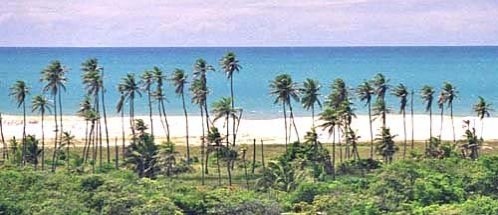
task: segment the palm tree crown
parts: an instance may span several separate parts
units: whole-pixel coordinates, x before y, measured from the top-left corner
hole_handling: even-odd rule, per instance
[[[448,82],[444,82],[442,90],[443,92],[443,94],[448,105],[449,108],[453,103],[453,102],[458,96],[458,91],[455,86]]]
[[[37,95],[32,98],[32,112],[36,112],[37,111],[42,114],[44,114],[47,112],[51,112],[51,109],[53,105],[45,96],[41,95]]]
[[[303,84],[303,88],[300,89],[301,95],[302,95],[301,100],[303,107],[307,110],[314,107],[316,103],[319,107],[323,107],[322,106],[320,99],[320,95],[319,91],[321,87],[318,81],[311,79],[306,79]]]
[[[426,106],[425,110],[428,111],[430,111],[434,97],[434,94],[435,92],[433,87],[426,85],[421,89],[421,95],[422,99],[426,102]]]
[[[478,99],[477,103],[474,105],[473,109],[474,111],[481,120],[485,117],[489,117],[491,112],[493,111],[492,106],[491,104],[486,101],[483,97],[479,96]]]
[[[214,115],[214,119],[212,120],[216,121],[221,118],[224,117],[228,117],[238,119],[237,112],[237,110],[232,108],[231,106],[232,100],[228,97],[224,97],[219,100],[213,103],[212,106],[212,112]]]
[[[59,90],[59,89],[63,90],[67,89],[65,88],[65,84],[67,81],[67,77],[66,79],[65,74],[69,71],[66,67],[62,65],[60,61],[56,60],[50,63],[46,68],[42,70],[42,78],[40,79],[42,82],[46,82],[46,84],[43,89],[44,92],[49,92],[53,95],[57,94]]]
[[[172,81],[174,86],[175,86],[175,93],[179,95],[181,95],[184,91],[185,86],[188,82],[187,80],[188,76],[186,75],[184,70],[176,68],[173,72],[171,80]]]
[[[375,90],[369,81],[365,81],[359,85],[356,91],[356,93],[358,97],[360,100],[361,101],[365,102],[365,105],[368,105],[371,101],[372,97],[375,93]]]
[[[30,90],[26,83],[23,81],[19,80],[15,82],[15,83],[10,89],[10,94],[17,103],[17,106],[20,107],[25,103],[26,98],[29,93],[29,89]]]
[[[239,61],[236,57],[235,53],[231,52],[227,52],[220,61],[220,65],[226,74],[226,75],[228,79],[232,78],[234,72],[238,72],[241,68],[240,64],[239,66]]]
[[[277,76],[276,76],[275,80],[270,83],[270,94],[275,96],[275,100],[274,102],[275,104],[280,102],[285,104],[289,104],[291,100],[291,98],[295,100],[295,101],[299,101],[299,91],[298,91],[296,83],[293,82],[291,76],[287,74],[282,74]]]
[[[135,75],[132,73],[128,73],[122,80],[122,82],[118,85],[118,89],[120,93],[121,92],[124,98],[130,100],[130,99],[134,99],[137,94],[140,96],[141,96],[140,88],[137,82],[136,83]]]
[[[409,94],[408,89],[405,85],[401,84],[398,84],[393,90],[392,95],[396,96],[396,97],[400,98],[400,113],[404,112],[405,111],[408,100],[408,96]]]

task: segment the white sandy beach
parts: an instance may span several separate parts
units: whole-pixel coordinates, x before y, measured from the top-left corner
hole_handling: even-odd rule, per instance
[[[280,144],[284,142],[284,122],[282,117],[275,119],[242,119],[238,133],[238,143],[252,143],[253,138],[262,139],[269,144]],[[20,138],[22,135],[22,116],[3,115],[3,126],[4,135],[7,140],[13,137]],[[74,116],[64,116],[63,118],[65,131],[69,131],[78,139],[83,139],[85,135],[86,122],[80,117]],[[185,128],[185,120],[183,116],[169,116],[168,119],[170,126],[172,139],[178,144],[184,144]],[[429,115],[414,115],[414,121],[415,133],[413,139],[418,141],[428,139],[429,135]],[[370,137],[368,119],[368,115],[360,115],[353,120],[352,126],[360,137],[360,141],[369,141]],[[388,115],[387,120],[388,127],[391,127],[391,133],[397,135],[396,140],[401,142],[404,138],[403,125],[403,119],[401,115]],[[464,133],[463,120],[471,120],[471,126],[475,126],[478,135],[481,135],[481,123],[478,118],[469,116],[469,117],[454,117],[456,135],[457,139],[462,138]],[[189,116],[190,138],[190,142],[194,144],[199,144],[199,140],[202,133],[201,120],[199,116]],[[485,140],[494,140],[498,139],[498,118],[485,118],[483,136]],[[109,135],[112,139],[121,138],[121,117],[109,117],[108,121]],[[27,116],[27,133],[41,137],[41,124],[40,117]],[[311,117],[296,117],[296,124],[301,137],[308,131],[312,125]],[[452,140],[453,136],[450,116],[444,117],[442,139],[447,140]],[[45,123],[45,135],[48,139],[53,138],[53,132],[54,125],[52,117],[47,116]],[[154,128],[156,137],[165,137],[165,133],[157,115],[154,120]],[[433,115],[433,136],[439,136],[440,132],[440,117],[437,115]],[[318,128],[319,138],[323,142],[331,142],[332,140],[328,133],[320,128]],[[407,114],[407,139],[411,140],[411,117]],[[376,120],[373,125],[374,135],[376,134],[380,125],[380,120]],[[226,131],[220,119],[220,123],[216,123],[221,132]],[[136,118],[144,119],[146,123],[150,122],[148,116],[137,116]],[[128,129],[126,132],[128,138],[131,133]],[[292,132],[292,139],[295,140],[296,136]],[[128,123],[128,118],[125,118],[125,123]],[[319,121],[314,124],[319,125]]]

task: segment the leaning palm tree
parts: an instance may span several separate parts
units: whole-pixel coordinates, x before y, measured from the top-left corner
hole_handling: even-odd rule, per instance
[[[426,85],[421,89],[421,96],[426,105],[425,110],[427,112],[429,112],[429,118],[430,124],[429,128],[430,130],[429,135],[430,133],[429,139],[431,139],[433,137],[432,132],[432,105],[435,91],[434,91],[433,87]]]
[[[219,119],[224,118],[225,120],[226,132],[226,146],[229,147],[229,135],[230,137],[229,130],[229,119],[231,118],[238,121],[237,110],[232,108],[231,105],[232,103],[231,98],[225,97],[224,97],[220,99],[220,100],[213,103],[212,106],[213,121],[217,121]]]
[[[83,118],[84,118],[86,126],[85,127],[85,140],[82,157],[84,160],[85,158],[86,153],[89,148],[89,139],[90,141],[89,132],[89,126],[90,120],[87,116],[89,111],[93,110],[93,109],[90,96],[86,95],[82,101],[80,103],[80,107],[78,111],[77,110],[77,115]]]
[[[207,73],[211,71],[215,71],[213,66],[207,63],[208,62],[201,58],[196,60],[195,65],[194,63],[193,74],[194,78],[198,79],[199,81],[199,89],[204,95],[203,108],[206,115],[205,121],[207,130],[209,130],[211,126],[209,116],[207,96],[209,92],[207,84]]]
[[[185,126],[186,132],[186,137],[185,135],[186,140],[187,154],[187,162],[190,163],[190,156],[189,135],[188,114],[187,112],[185,100],[185,87],[188,82],[187,80],[188,76],[185,74],[184,70],[179,69],[175,69],[173,72],[171,80],[173,84],[175,87],[175,93],[182,98],[182,105],[184,113],[185,118],[185,122],[186,128]]]
[[[144,72],[141,76],[141,82],[142,88],[147,95],[148,99],[149,116],[150,120],[150,128],[152,137],[154,137],[153,117],[152,104],[152,95],[151,88],[154,83],[154,74],[150,71],[144,71]]]
[[[407,157],[406,156],[407,140],[406,120],[406,107],[407,105],[409,92],[406,86],[402,84],[398,84],[393,90],[392,94],[396,97],[400,99],[400,105],[399,112],[402,114],[403,118],[404,139],[403,152],[403,158]]]
[[[198,105],[200,110],[201,116],[202,135],[201,140],[201,182],[203,186],[204,184],[204,175],[208,170],[205,166],[205,164],[207,168],[207,163],[204,163],[205,151],[206,133],[206,129],[207,129],[204,125],[204,107],[206,100],[207,93],[204,89],[204,85],[202,80],[198,78],[194,79],[190,88],[191,94],[192,92],[192,99],[191,97],[192,104]]]
[[[127,101],[129,106],[129,113],[130,121],[129,119],[130,127],[132,132],[133,138],[136,138],[135,127],[135,121],[134,117],[135,109],[134,102],[136,95],[141,96],[140,88],[137,82],[133,73],[128,73],[122,80],[122,81],[118,86],[118,88],[119,92],[123,95],[120,99],[120,103],[123,102]]]
[[[376,93],[378,102],[380,99],[384,104],[385,109],[386,107],[385,96],[389,88],[388,81],[389,83],[389,79],[386,78],[383,74],[379,73],[375,75],[372,81],[375,92]],[[386,115],[384,115],[388,112],[384,110],[383,112],[382,110],[383,115],[382,116],[382,123],[384,128],[386,128]]]
[[[311,108],[312,116],[312,127],[315,127],[315,118],[314,120],[315,112],[315,105],[318,105],[321,109],[322,105],[320,99],[320,95],[319,91],[321,87],[318,81],[317,80],[309,79],[309,78],[304,81],[303,86],[304,87],[300,89],[302,95],[301,102],[303,106],[306,110],[310,110]]]
[[[235,53],[231,52],[229,52],[224,55],[220,61],[220,65],[225,73],[227,77],[230,81],[230,97],[232,102],[231,107],[232,105],[232,109],[235,109],[234,102],[234,93],[233,80],[233,76],[234,72],[238,72],[242,68],[241,67],[237,58],[236,57]],[[232,129],[233,141],[233,145],[235,145],[236,135],[236,120],[234,117],[232,120]]]
[[[121,123],[121,128],[122,138],[121,136],[122,144],[122,157],[124,157],[125,152],[126,154],[125,140],[126,142],[125,127],[124,112],[125,101],[126,99],[124,95],[124,92],[120,92],[120,98],[117,103],[116,106],[116,111],[119,115],[120,113]]]
[[[286,106],[289,106],[290,111],[292,116],[291,102],[291,98],[299,102],[299,93],[295,83],[292,80],[291,76],[287,74],[281,74],[276,77],[269,85],[270,89],[270,94],[275,97],[274,104],[280,103],[282,104],[284,117],[285,129],[285,137],[286,151],[289,140],[287,130],[288,129],[286,111],[287,111]],[[299,141],[299,136],[297,130],[294,123],[294,127]]]
[[[41,117],[41,125],[42,137],[41,142],[42,140],[41,157],[41,165],[42,171],[44,170],[45,156],[45,138],[44,125],[44,121],[45,113],[47,112],[51,112],[51,107],[52,109],[53,105],[45,96],[39,95],[37,95],[33,97],[32,102],[32,112],[36,112],[40,113]]]
[[[153,77],[153,79],[156,84],[156,90],[154,93],[155,100],[157,101],[158,105],[158,110],[160,118],[161,124],[162,124],[166,134],[167,140],[169,143],[170,139],[170,134],[169,123],[168,121],[166,112],[165,107],[166,96],[164,92],[164,81],[166,78],[163,74],[162,69],[161,71],[158,67],[154,67],[152,71]],[[164,122],[163,120],[164,117]]]
[[[456,142],[455,128],[454,124],[453,113],[453,103],[456,98],[457,98],[458,94],[458,92],[455,86],[448,82],[444,82],[442,91],[443,90],[447,105],[448,109],[449,107],[451,120],[453,135],[453,142]]]
[[[476,113],[479,118],[481,122],[481,139],[483,138],[484,122],[484,120],[482,120],[486,117],[490,117],[491,112],[494,111],[491,104],[486,101],[483,97],[479,96],[477,101],[473,108],[474,112]]]
[[[374,142],[372,120],[372,97],[375,93],[374,89],[371,84],[370,81],[365,81],[357,87],[356,92],[357,95],[360,100],[361,101],[365,102],[365,105],[368,106],[369,123],[370,129],[370,158],[373,158],[374,154]]]
[[[26,102],[25,104],[26,98],[29,94],[30,89],[24,81],[19,80],[15,82],[15,83],[10,89],[10,96],[12,96],[16,103],[18,108],[22,107],[23,109],[23,119],[22,150],[22,164],[23,166],[26,162]]]
[[[65,66],[64,67],[59,60],[52,61],[41,73],[43,77],[39,80],[46,83],[43,88],[43,92],[49,92],[53,98],[54,110],[54,120],[55,124],[54,135],[54,148],[57,149],[58,139],[58,132],[61,131],[61,135],[63,130],[62,117],[62,106],[61,91],[66,90],[65,86],[67,79],[65,76],[68,70]],[[55,172],[56,168],[56,150],[54,151],[52,158],[52,171]],[[60,126],[60,131],[57,119],[57,102],[59,106]],[[62,135],[59,136],[62,137]]]

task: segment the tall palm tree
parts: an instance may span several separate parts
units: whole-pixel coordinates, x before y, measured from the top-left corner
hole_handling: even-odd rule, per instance
[[[141,76],[141,81],[142,89],[147,93],[148,101],[149,112],[150,124],[150,128],[152,137],[154,137],[153,117],[152,105],[152,101],[151,99],[152,95],[151,88],[154,83],[154,74],[150,71],[144,71],[144,72]]]
[[[234,72],[238,72],[241,68],[239,61],[236,57],[235,53],[231,52],[229,52],[224,55],[220,61],[220,65],[224,71],[227,77],[230,81],[230,96],[232,105],[232,109],[235,109],[234,100],[233,74]],[[232,120],[232,126],[233,144],[235,147],[236,135],[236,119],[235,116]]]
[[[372,97],[375,93],[374,89],[370,82],[371,81],[365,81],[359,85],[356,90],[357,95],[360,100],[361,101],[365,102],[365,105],[368,106],[369,123],[370,133],[370,158],[373,158],[374,154],[374,142],[372,120]]]
[[[432,132],[432,105],[435,91],[434,91],[433,87],[426,85],[422,87],[421,92],[421,97],[425,103],[426,104],[425,111],[430,113],[429,114],[430,126],[429,125],[430,133],[430,137],[429,139],[433,137]]]
[[[392,94],[398,98],[400,99],[400,105],[399,112],[402,114],[403,118],[404,139],[403,154],[403,158],[407,157],[406,156],[407,140],[406,121],[406,107],[407,105],[409,92],[406,86],[402,84],[398,84],[393,90]]]
[[[377,100],[383,101],[381,102],[385,105],[382,106],[385,108],[387,108],[385,100],[385,96],[390,86],[388,85],[389,79],[386,78],[383,74],[379,73],[374,76],[374,77],[372,81],[374,89],[375,89],[375,93],[377,96]],[[383,110],[382,113],[382,122],[384,129],[386,126],[386,113],[389,111]]]
[[[49,92],[53,98],[54,108],[54,120],[55,124],[54,135],[54,148],[57,149],[58,139],[58,132],[61,131],[60,137],[62,137],[63,128],[62,117],[62,109],[61,92],[66,90],[65,86],[67,79],[65,76],[68,70],[60,61],[56,60],[50,63],[46,68],[42,70],[41,74],[42,76],[40,81],[45,82],[45,86],[43,88],[43,92]],[[56,168],[56,150],[54,151],[52,158],[52,171],[55,172]],[[57,119],[57,102],[59,106],[60,126],[60,131]]]
[[[412,88],[411,92],[410,101],[410,106],[411,124],[411,150],[415,149],[414,148],[414,129],[414,102],[415,92]]]
[[[90,146],[90,142],[89,131],[89,124],[90,120],[87,116],[89,111],[93,110],[92,104],[91,103],[91,99],[89,95],[85,95],[84,99],[80,102],[80,107],[78,111],[77,110],[77,115],[85,119],[85,125],[86,123],[85,130],[85,142],[83,150],[82,158],[85,159],[85,156],[88,149],[89,151]]]
[[[444,113],[444,106],[446,103],[446,99],[447,99],[443,90],[440,93],[440,94],[437,101],[438,105],[438,107],[440,110],[440,129],[439,138],[441,141],[443,131]]]
[[[206,129],[209,130],[211,126],[208,108],[207,94],[208,96],[209,92],[207,85],[207,73],[211,71],[215,71],[213,66],[207,63],[208,62],[201,58],[196,60],[195,65],[194,63],[193,74],[194,78],[198,79],[200,83],[196,83],[200,86],[197,86],[204,96],[204,100],[202,105],[204,110],[204,112],[206,115],[205,121],[206,125]]]
[[[275,97],[274,104],[281,103],[283,108],[285,128],[285,139],[286,149],[287,151],[288,142],[287,125],[286,106],[288,106],[292,114],[291,103],[291,98],[295,100],[295,101],[299,101],[299,94],[296,84],[292,80],[291,76],[287,74],[282,74],[276,76],[274,80],[269,84],[270,90],[270,94]],[[297,137],[299,142],[299,136],[297,132],[297,128],[295,128]]]
[[[456,142],[455,128],[454,124],[453,113],[453,104],[454,100],[458,97],[458,91],[455,86],[448,82],[444,82],[442,91],[443,90],[447,105],[447,106],[450,110],[450,114],[452,127],[453,135],[453,142]]]
[[[483,97],[479,96],[477,101],[473,108],[474,112],[476,113],[479,118],[481,122],[481,140],[483,137],[484,123],[483,119],[485,118],[483,117],[490,117],[491,112],[494,111],[491,104],[486,101]]]
[[[185,89],[187,82],[188,84],[187,78],[189,77],[185,74],[184,70],[179,69],[175,69],[173,72],[171,80],[172,81],[174,86],[175,86],[175,93],[182,98],[182,105],[184,113],[185,119],[186,130],[186,134],[185,139],[186,137],[187,155],[187,160],[189,164],[190,162],[190,153],[189,136],[189,132],[188,115],[186,107],[185,98]]]
[[[327,130],[329,134],[333,136],[332,149],[332,158],[333,176],[335,180],[335,156],[336,148],[335,133],[336,129],[335,129],[337,125],[339,120],[338,119],[337,111],[331,108],[326,108],[320,115],[319,119],[324,122],[319,126],[323,128],[323,130]]]
[[[122,82],[118,85],[118,89],[122,96],[120,99],[119,103],[126,102],[124,101],[128,102],[129,108],[129,113],[130,121],[129,119],[130,127],[132,132],[133,138],[136,138],[135,127],[135,121],[134,117],[135,109],[134,102],[136,95],[141,96],[140,88],[137,82],[133,73],[128,73],[122,80]]]
[[[158,110],[161,121],[167,137],[167,140],[169,143],[170,139],[170,130],[166,112],[165,107],[166,96],[164,92],[164,81],[166,78],[163,74],[163,72],[157,67],[153,67],[152,73],[153,75],[154,80],[156,84],[156,90],[154,93],[155,100],[158,102]],[[161,119],[164,118],[164,121]]]
[[[194,79],[190,88],[190,90],[192,94],[191,102],[196,105],[198,105],[200,110],[201,116],[202,133],[201,142],[201,182],[203,186],[204,184],[204,175],[206,171],[209,171],[204,167],[206,166],[207,168],[207,163],[204,163],[205,151],[206,134],[206,130],[204,122],[204,106],[206,101],[207,93],[204,89],[204,84],[202,80],[198,78]]]
[[[40,113],[41,117],[41,124],[42,138],[41,159],[41,166],[42,170],[44,170],[45,156],[45,140],[44,121],[45,113],[50,112],[53,105],[45,96],[41,95],[37,95],[33,97],[32,102],[32,112],[36,112]]]
[[[122,156],[124,159],[124,156],[126,152],[125,141],[126,137],[125,132],[125,128],[124,111],[125,101],[126,99],[124,95],[124,92],[120,92],[120,98],[117,103],[116,108],[116,112],[120,114],[121,122],[121,128],[122,138],[121,136],[122,142]]]
[[[30,89],[24,81],[19,80],[15,82],[15,83],[10,89],[10,94],[16,102],[18,108],[22,107],[23,109],[23,119],[22,150],[22,165],[24,165],[26,161],[26,108],[26,98],[29,94]]]
[[[321,87],[318,81],[317,80],[309,79],[309,78],[304,81],[303,86],[304,87],[300,89],[302,95],[301,102],[303,106],[306,110],[310,110],[311,108],[312,116],[312,127],[315,127],[315,118],[314,120],[315,112],[315,105],[318,105],[321,109],[322,105],[320,99],[320,95],[319,91]]]
[[[338,78],[333,81],[330,87],[332,91],[328,96],[325,102],[326,106],[333,109],[337,112],[338,122],[336,125],[337,129],[337,133],[339,149],[339,154],[340,162],[342,162],[343,155],[342,153],[341,131],[345,131],[342,134],[345,135],[347,130],[346,127],[349,125],[344,120],[348,118],[344,112],[350,108],[350,104],[349,93],[345,81],[342,79]]]
[[[229,130],[229,119],[231,118],[238,121],[237,110],[231,107],[231,102],[232,104],[231,98],[225,97],[224,97],[219,100],[213,103],[212,106],[212,113],[214,116],[213,121],[216,121],[221,118],[225,118],[226,132],[226,139],[227,143],[226,144],[228,148],[229,146],[229,135],[230,137]]]

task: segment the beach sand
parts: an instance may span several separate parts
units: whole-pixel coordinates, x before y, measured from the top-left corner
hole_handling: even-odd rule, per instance
[[[284,122],[283,118],[277,118],[275,119],[242,119],[238,131],[237,142],[244,144],[251,144],[253,139],[264,140],[265,144],[284,144]],[[19,140],[22,136],[22,116],[3,115],[3,128],[5,140],[8,140],[15,136]],[[63,116],[64,130],[69,132],[82,142],[81,140],[85,137],[86,122],[81,117],[73,116]],[[172,141],[178,144],[185,144],[185,118],[182,116],[168,116]],[[429,115],[414,115],[414,122],[415,131],[413,140],[422,141],[428,139],[429,135]],[[360,115],[353,120],[352,127],[360,137],[359,141],[366,142],[370,141],[369,124],[367,115]],[[390,129],[392,134],[396,135],[396,141],[404,141],[403,120],[403,116],[391,114],[387,116],[387,124]],[[455,131],[457,139],[462,139],[464,134],[463,120],[470,120],[471,126],[475,126],[478,135],[481,136],[481,122],[478,118],[469,116],[470,117],[454,117]],[[190,143],[195,144],[199,144],[202,131],[200,116],[191,116],[189,119],[189,127]],[[484,140],[494,140],[498,139],[498,132],[494,130],[498,127],[498,118],[485,118],[483,136]],[[112,142],[117,138],[121,141],[121,117],[108,117],[108,123],[109,135]],[[40,117],[27,116],[27,134],[33,134],[40,138],[41,136],[41,124]],[[311,117],[296,117],[295,121],[298,128],[299,134],[302,138],[312,125]],[[446,115],[443,120],[443,131],[441,135],[443,140],[453,140],[453,135],[450,117]],[[45,137],[49,139],[53,138],[54,123],[52,116],[47,116],[45,123]],[[154,126],[155,136],[161,139],[165,137],[165,129],[163,129],[158,116],[154,116]],[[437,115],[433,115],[433,136],[440,136],[440,117]],[[320,128],[316,128],[321,142],[331,142],[332,138],[328,133]],[[410,115],[407,115],[407,139],[412,140],[411,132],[412,124]],[[378,132],[381,124],[380,119],[373,122],[374,139]],[[223,122],[221,120],[215,124],[223,135],[226,130],[223,126]],[[148,125],[149,121],[148,116],[137,116],[136,119],[143,119]],[[296,140],[296,136],[293,129],[291,140]],[[127,129],[126,133],[127,139],[131,135],[131,131]],[[128,128],[128,119],[126,116],[124,125]],[[317,121],[314,125],[320,125],[321,121]],[[105,130],[102,136],[105,137]]]

